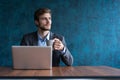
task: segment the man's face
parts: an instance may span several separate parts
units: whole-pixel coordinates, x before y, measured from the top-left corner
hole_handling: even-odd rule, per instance
[[[38,27],[39,28],[44,31],[49,31],[51,28],[51,22],[52,24],[51,18],[51,14],[49,13],[44,13],[43,15],[39,16],[39,20],[37,20],[39,21],[35,20],[35,23]]]

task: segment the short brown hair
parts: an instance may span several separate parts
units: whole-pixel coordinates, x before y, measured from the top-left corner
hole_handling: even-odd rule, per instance
[[[39,20],[39,16],[44,14],[45,13],[50,13],[51,15],[51,10],[47,8],[40,8],[36,10],[34,14],[34,20]]]

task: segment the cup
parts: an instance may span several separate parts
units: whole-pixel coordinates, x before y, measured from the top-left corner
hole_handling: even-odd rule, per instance
[[[46,42],[47,46],[53,46],[54,40],[47,40]]]

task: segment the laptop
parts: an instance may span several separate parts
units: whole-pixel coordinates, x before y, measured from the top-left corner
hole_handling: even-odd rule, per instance
[[[13,69],[52,69],[52,47],[50,46],[43,47],[39,46],[12,46],[12,51],[13,65]]]

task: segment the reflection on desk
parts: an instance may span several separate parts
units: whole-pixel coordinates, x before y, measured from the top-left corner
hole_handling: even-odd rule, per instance
[[[81,66],[69,67],[65,66],[67,67],[53,67],[52,70],[13,70],[12,68],[6,67],[0,67],[0,77],[21,77],[19,76],[26,77],[45,77],[43,76],[48,77],[80,77],[91,76],[95,77],[96,76],[111,76],[109,77],[114,76],[120,76],[120,69],[110,67],[106,66]]]

